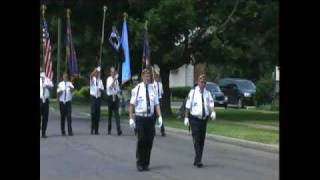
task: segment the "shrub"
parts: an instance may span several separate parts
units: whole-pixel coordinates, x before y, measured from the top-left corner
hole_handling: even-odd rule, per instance
[[[78,90],[74,90],[72,94],[72,97],[73,101],[84,101],[85,98],[82,96]]]
[[[172,96],[173,97],[181,99],[183,99],[188,96],[188,94],[191,89],[191,87],[173,87],[175,88],[171,88],[171,92]]]
[[[88,84],[87,80],[88,82],[87,78],[80,76],[82,77],[78,77],[74,79],[73,84],[75,88],[75,89],[79,89],[85,86],[88,86]]]
[[[89,95],[90,97],[89,87],[87,86],[82,87],[80,90],[74,90],[72,94],[73,98],[73,101],[76,102],[89,102]]]
[[[89,86],[84,86],[79,90],[79,94],[83,97],[89,99],[90,95],[90,90]]]
[[[275,111],[279,111],[279,96],[276,96],[273,100],[271,104],[271,110]]]
[[[269,75],[262,77],[256,84],[256,92],[255,96],[256,102],[258,106],[265,104],[269,104],[272,102],[272,98],[273,84],[271,75]]]

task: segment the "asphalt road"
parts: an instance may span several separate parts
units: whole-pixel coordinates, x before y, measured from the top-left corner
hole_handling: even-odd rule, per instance
[[[221,143],[210,140],[206,140],[203,158],[204,167],[199,169],[192,165],[194,156],[193,146],[191,136],[172,133],[167,131],[167,137],[161,137],[158,128],[151,155],[150,171],[144,172],[137,172],[135,165],[135,160],[136,138],[131,130],[126,124],[122,124],[123,136],[117,136],[115,126],[113,123],[112,135],[106,135],[107,129],[106,119],[102,119],[100,123],[100,135],[90,135],[90,121],[88,117],[80,118],[73,118],[73,124],[74,136],[70,137],[63,137],[60,133],[60,115],[54,112],[50,112],[47,134],[49,138],[45,139],[40,138],[40,180],[104,180],[108,179],[113,180],[123,179],[138,180],[163,180],[167,179],[180,180],[256,180],[275,180],[279,179],[279,156],[278,154],[240,147],[235,145]]]

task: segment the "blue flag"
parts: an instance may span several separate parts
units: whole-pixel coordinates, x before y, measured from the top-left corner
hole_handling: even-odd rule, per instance
[[[128,36],[126,20],[124,19],[122,31],[121,41],[121,45],[123,50],[124,58],[122,65],[122,71],[121,80],[122,84],[126,83],[127,81],[131,79],[130,59],[129,48],[128,40]]]
[[[69,71],[69,72],[71,76],[75,76],[78,75],[78,67],[76,55],[72,40],[72,36],[71,29],[70,19],[68,18],[67,18],[66,35],[66,55]]]
[[[144,36],[144,40],[143,53],[142,62],[142,66],[143,70],[145,68],[150,68],[151,63],[150,60],[150,56],[149,45],[148,40],[147,31],[145,31]]]

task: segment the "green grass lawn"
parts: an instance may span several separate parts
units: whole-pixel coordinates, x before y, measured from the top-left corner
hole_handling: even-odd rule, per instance
[[[253,127],[248,125],[266,125],[274,127],[278,127],[279,123],[279,112],[263,112],[254,109],[250,110],[240,109],[233,109],[229,108],[227,109],[216,109],[217,119],[213,122],[208,120],[207,133],[213,134],[236,138],[258,142],[269,144],[275,144],[279,142],[279,131],[275,130]],[[174,116],[164,116],[166,126],[183,129],[186,129],[183,124],[183,119],[178,119],[177,117],[178,109],[173,109]]]
[[[250,127],[243,125],[235,124],[225,121],[219,121],[219,120],[215,122],[209,122],[208,125],[207,129],[208,133],[210,133],[225,136],[242,139],[259,142],[269,144],[275,144],[279,142],[279,132],[276,130],[262,129],[251,127]]]
[[[235,123],[231,121],[227,120],[222,120],[216,119],[213,123],[210,119],[208,122],[207,129],[207,133],[218,135],[247,140],[264,143],[269,144],[275,144],[279,142],[279,133],[277,130],[273,130],[257,128]],[[166,126],[176,128],[183,129],[187,129],[184,125],[182,119],[178,119],[177,117],[173,116],[167,117],[169,116],[165,117],[164,116],[165,124]]]
[[[258,110],[252,109],[253,110],[237,109],[232,109],[228,108],[230,109],[216,109],[217,116],[217,120],[223,120],[233,122],[237,122],[248,123],[264,125],[275,126],[279,126],[279,113],[277,112],[262,112]]]

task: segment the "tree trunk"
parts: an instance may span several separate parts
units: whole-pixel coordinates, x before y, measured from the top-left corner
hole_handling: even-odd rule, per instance
[[[166,69],[165,66],[161,66],[163,67],[160,67],[160,73],[161,79],[163,86],[164,93],[162,97],[161,110],[163,114],[172,114],[171,107],[171,92],[169,86],[169,80],[170,70]]]

